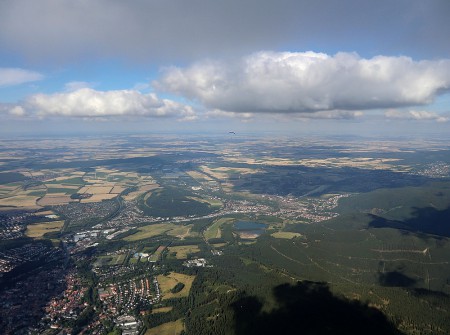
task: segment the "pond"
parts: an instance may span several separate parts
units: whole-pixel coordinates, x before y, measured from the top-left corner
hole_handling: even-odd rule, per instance
[[[240,234],[242,238],[242,236],[258,236],[262,234],[267,226],[266,224],[250,221],[236,221],[234,225],[234,229],[240,233],[244,233],[245,231],[245,235]]]

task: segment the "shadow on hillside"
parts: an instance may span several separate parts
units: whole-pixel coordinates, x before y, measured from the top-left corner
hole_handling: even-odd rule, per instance
[[[334,168],[330,167],[281,166],[273,167],[259,168],[260,172],[245,176],[238,173],[230,174],[229,182],[232,183],[236,191],[248,191],[255,194],[269,194],[285,196],[289,195],[298,196],[303,196],[307,194],[318,196],[329,193],[363,193],[372,191],[383,188],[398,188],[402,187],[422,185],[429,179],[423,176],[409,175],[399,172],[395,172],[388,170],[379,170],[345,167]]]
[[[329,334],[337,335],[342,334],[362,334],[375,335],[402,334],[379,310],[357,302],[334,296],[326,284],[310,282],[300,282],[293,286],[286,284],[275,287],[273,292],[279,307],[269,312],[262,312],[262,303],[255,297],[245,297],[232,304],[234,310],[236,334],[240,335],[265,334],[312,334],[316,335]]]
[[[391,271],[393,272],[390,272],[379,274],[379,281],[380,285],[388,287],[412,287],[417,281],[407,276],[400,272],[396,271]]]
[[[374,228],[394,228],[416,233],[421,234],[421,233],[430,234],[446,237],[450,237],[450,207],[443,210],[439,210],[432,207],[419,208],[415,207],[413,210],[413,217],[404,221],[394,220],[389,220],[379,216],[374,215],[370,215],[373,220],[369,223],[369,227]]]
[[[412,294],[417,297],[426,297],[445,298],[450,298],[450,295],[447,294],[443,292],[430,290],[422,288],[416,288],[411,291]]]

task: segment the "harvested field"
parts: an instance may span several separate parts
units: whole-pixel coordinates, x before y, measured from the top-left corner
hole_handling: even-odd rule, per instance
[[[39,198],[35,196],[21,195],[17,195],[9,197],[1,199],[0,200],[0,206],[22,207],[31,208],[38,208],[38,206],[36,206],[36,200]]]
[[[213,180],[212,178],[205,174],[198,171],[192,170],[193,171],[188,171],[187,174],[194,179],[200,181],[209,181]]]
[[[77,189],[65,188],[47,188],[46,193],[49,194],[65,194],[69,195],[73,194],[77,192]]]
[[[59,195],[55,194],[49,195],[48,194],[36,202],[38,203],[37,204],[41,206],[57,205],[66,204],[72,201],[74,201],[75,200],[71,199],[69,195],[63,195],[65,194]]]
[[[162,324],[161,325],[150,329],[146,331],[145,335],[177,335],[181,334],[184,330],[184,324],[182,319],[179,319],[175,321]]]
[[[156,189],[160,188],[161,187],[157,184],[154,183],[150,184],[149,184],[141,186],[138,190],[131,192],[127,195],[123,196],[123,197],[126,201],[130,201],[135,199],[136,198],[140,195],[146,192]]]
[[[397,168],[391,164],[400,161],[400,159],[384,158],[358,157],[360,158],[348,157],[341,157],[337,158],[315,159],[304,159],[299,161],[300,164],[305,166],[312,167],[350,167],[370,169],[375,169],[390,170]]]
[[[228,178],[228,174],[222,171],[215,171],[215,169],[211,169],[207,166],[204,165],[200,167],[203,171],[205,173],[217,179],[221,180],[225,180]],[[211,179],[209,180],[214,180],[210,178],[212,177],[208,177]]]
[[[6,185],[0,185],[0,192],[10,192],[16,189],[18,189],[19,186],[15,185],[8,184]]]
[[[80,188],[80,186],[74,185],[58,184],[51,183],[45,186],[50,189],[51,188],[56,189],[60,188],[61,189],[69,189],[76,190]]]
[[[28,225],[25,234],[26,236],[34,238],[38,238],[42,237],[45,233],[60,231],[61,227],[64,225],[64,221],[54,221],[50,222],[45,222],[37,224]]]
[[[36,216],[54,215],[55,213],[53,211],[47,210],[49,211],[43,211],[35,213]]]
[[[113,186],[87,186],[80,189],[79,193],[88,193],[96,195],[97,194],[108,194],[112,190]]]
[[[214,173],[220,173],[233,174],[237,173],[242,174],[251,174],[260,173],[263,171],[256,169],[249,168],[231,167],[217,167],[209,170],[213,172]]]
[[[110,192],[112,194],[119,194],[127,188],[123,186],[114,186]]]
[[[212,243],[211,245],[215,246],[213,247],[216,248],[221,248],[227,245],[227,243]]]
[[[152,310],[152,314],[162,313],[166,313],[171,311],[173,308],[173,306],[169,306],[167,307],[163,307],[157,308]]]
[[[59,177],[46,182],[46,184],[55,184],[74,185],[82,186],[86,183],[85,182],[82,177],[78,176],[80,175],[75,175],[73,176],[69,176]]]
[[[259,237],[260,235],[258,233],[254,233],[250,231],[239,231],[237,233],[241,239],[255,239]]]
[[[112,194],[106,193],[108,194],[95,194],[93,195],[89,198],[85,199],[81,199],[80,202],[83,203],[100,202],[103,200],[107,200],[115,198],[118,195],[116,194]]]

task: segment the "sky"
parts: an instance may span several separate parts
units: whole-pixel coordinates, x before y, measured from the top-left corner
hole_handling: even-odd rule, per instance
[[[30,135],[199,132],[227,133],[231,131],[246,133],[319,134],[385,136],[444,136],[450,134],[450,6],[449,0],[232,0],[222,1],[190,0],[0,0],[0,136]]]

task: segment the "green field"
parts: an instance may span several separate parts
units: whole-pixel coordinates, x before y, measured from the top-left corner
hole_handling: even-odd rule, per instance
[[[0,173],[0,185],[12,183],[25,180],[26,178],[23,174],[15,172],[2,172],[4,173]]]
[[[198,246],[196,245],[182,245],[184,246],[179,246],[169,247],[169,252],[175,252],[176,254],[176,259],[187,259],[188,255],[191,254],[200,252],[200,250]]]
[[[161,291],[163,296],[163,300],[167,300],[167,299],[187,297],[188,296],[194,280],[195,276],[188,275],[174,272],[164,275],[158,275],[157,278],[160,285]],[[170,289],[173,289],[177,283],[182,283],[185,285],[183,289],[176,293],[172,293]]]
[[[110,266],[114,264],[114,258],[110,256],[99,256],[96,260],[93,265],[97,267]]]
[[[281,232],[276,232],[271,234],[271,236],[280,239],[291,239],[295,237],[299,237],[303,236],[299,233],[288,232],[280,231]]]
[[[208,227],[204,233],[205,238],[208,240],[221,237],[221,229],[220,229],[223,224],[232,222],[235,219],[231,218],[221,218],[217,220],[212,224],[212,225]]]
[[[160,224],[154,224],[146,226],[140,227],[137,232],[131,235],[125,237],[123,240],[130,242],[141,240],[164,234],[173,229],[177,228],[178,226],[174,224],[168,223],[164,223]]]
[[[70,178],[56,181],[44,182],[47,184],[60,184],[73,185],[77,185],[82,186],[86,184],[86,183],[82,177],[72,177],[74,178]]]
[[[162,252],[165,250],[165,246],[159,246],[153,254],[151,255],[150,256],[148,260],[151,262],[156,262],[160,260]]]
[[[131,242],[145,239],[164,234],[182,239],[189,237],[194,237],[199,234],[191,231],[192,225],[179,225],[171,223],[159,223],[140,227],[138,228],[137,232],[131,235],[124,237],[123,240]]]
[[[116,256],[115,256],[113,261],[112,264],[113,265],[122,265],[124,262],[127,256],[126,254],[121,254]]]

